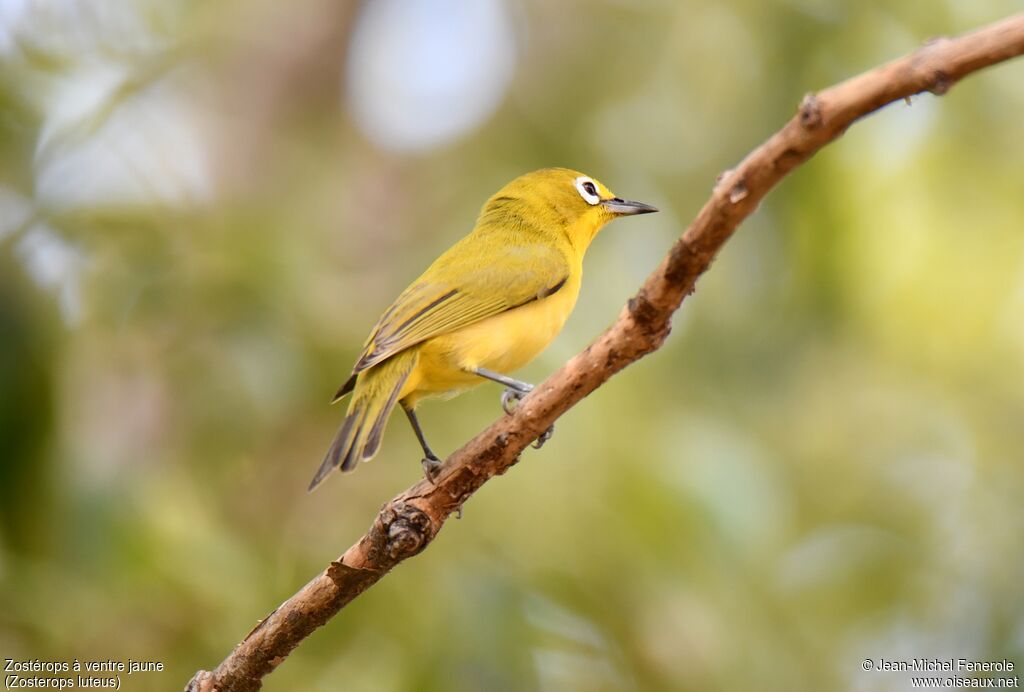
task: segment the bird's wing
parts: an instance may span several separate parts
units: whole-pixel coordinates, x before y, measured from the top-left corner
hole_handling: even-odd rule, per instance
[[[481,240],[471,235],[445,253],[415,282],[400,295],[375,326],[354,369],[354,373],[364,370],[411,346],[508,310],[551,295],[561,289],[569,277],[570,265],[564,253],[557,247],[540,243],[525,243],[500,247],[500,253],[472,251]]]

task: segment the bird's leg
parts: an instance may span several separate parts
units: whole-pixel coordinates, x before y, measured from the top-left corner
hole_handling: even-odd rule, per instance
[[[514,408],[513,402],[517,403],[535,387],[531,384],[484,368],[476,368],[471,371],[479,376],[507,386],[501,397],[501,405],[506,414],[511,415]],[[554,430],[554,424],[540,435],[533,444],[534,449],[539,449],[552,437]]]
[[[432,450],[427,442],[417,417],[414,410],[411,406],[407,406],[404,402],[400,402],[403,409],[411,425],[425,456],[421,461],[421,465],[428,481],[433,482],[440,470],[442,462]]]
[[[501,405],[506,414],[511,414],[514,408],[513,403],[519,401],[533,389],[533,385],[484,368],[476,368],[471,371],[479,376],[506,386],[501,397]]]

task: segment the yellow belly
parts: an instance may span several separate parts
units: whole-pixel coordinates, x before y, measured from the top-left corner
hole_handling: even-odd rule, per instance
[[[530,362],[546,348],[561,330],[575,304],[580,289],[580,277],[578,272],[554,295],[491,317],[458,330],[429,340],[419,346],[419,360],[398,397],[413,405],[422,397],[453,395],[486,381],[471,372],[474,368],[484,368],[503,374],[509,374]]]

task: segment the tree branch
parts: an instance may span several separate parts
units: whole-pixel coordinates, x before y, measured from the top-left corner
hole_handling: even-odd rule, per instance
[[[263,678],[281,663],[300,642],[399,563],[425,549],[448,517],[491,477],[502,474],[518,461],[520,453],[560,416],[621,369],[660,347],[670,331],[670,318],[742,220],[754,211],[761,200],[785,175],[839,136],[856,120],[892,102],[926,91],[942,95],[959,79],[985,67],[1024,54],[1024,13],[956,38],[933,40],[909,55],[804,98],[794,118],[733,169],[724,173],[701,212],[607,331],[529,394],[509,417],[505,415],[449,457],[434,485],[422,480],[384,505],[367,534],[311,581],[264,619],[213,672],[199,671],[186,688],[197,692],[259,690]]]

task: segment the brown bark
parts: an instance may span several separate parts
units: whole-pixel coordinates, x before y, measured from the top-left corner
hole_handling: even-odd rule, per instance
[[[261,622],[213,672],[199,671],[186,690],[259,690],[262,678],[280,664],[301,641],[400,562],[420,552],[430,543],[450,514],[489,479],[517,463],[520,453],[561,415],[628,364],[659,348],[669,333],[671,316],[742,220],[752,213],[766,193],[791,171],[845,131],[855,121],[885,105],[927,91],[941,95],[967,74],[1024,53],[1024,17],[1023,13],[954,39],[936,39],[906,56],[804,98],[793,118],[733,169],[724,173],[701,212],[605,333],[535,389],[510,416],[502,417],[449,457],[434,485],[422,480],[386,504],[366,535]]]

